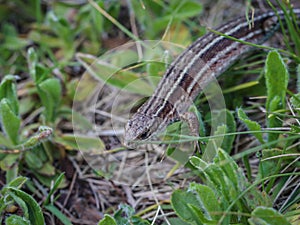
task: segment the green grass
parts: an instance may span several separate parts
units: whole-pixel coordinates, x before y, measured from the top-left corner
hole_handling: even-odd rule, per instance
[[[91,174],[86,178],[81,173],[78,180],[68,175],[61,165],[70,157],[77,172],[82,168],[76,162],[79,150],[84,154],[96,154],[93,159],[109,155],[116,157],[132,153],[119,144],[110,144],[111,132],[121,129],[131,108],[136,107],[135,100],[151,95],[166,67],[184,48],[206,31],[198,22],[198,16],[204,13],[202,5],[197,1],[133,1],[124,8],[119,1],[89,1],[89,3],[46,2],[31,0],[26,4],[17,0],[8,4],[0,3],[1,42],[0,73],[0,155],[1,181],[4,185],[0,191],[0,222],[7,224],[42,224],[51,221],[62,224],[78,224],[60,201],[60,195],[75,185],[72,181],[91,182],[90,177],[110,184],[119,168],[118,161],[93,166],[89,160]],[[205,96],[200,95],[191,111],[196,112],[200,123],[200,137],[190,137],[186,124],[178,122],[170,125],[159,141],[151,141],[152,144],[163,144],[165,154],[177,162],[166,174],[167,178],[171,177],[180,166],[185,166],[191,172],[182,177],[153,184],[148,176],[146,190],[131,188],[133,193],[139,192],[140,196],[149,191],[163,191],[165,187],[171,187],[173,192],[169,200],[158,199],[132,207],[125,204],[108,204],[100,210],[105,217],[98,224],[149,224],[153,223],[178,224],[299,224],[299,218],[299,110],[300,103],[299,29],[296,21],[288,20],[288,29],[278,33],[284,33],[285,47],[261,49],[239,60],[220,79],[226,109],[212,112],[208,103],[216,98],[214,91]],[[102,104],[95,122],[87,110],[90,102]],[[125,41],[156,40],[151,42],[138,42],[130,47],[119,48]],[[194,140],[199,141],[200,152],[190,149]],[[109,119],[105,116],[108,111],[112,116],[113,128],[108,129]],[[99,129],[107,132],[99,134],[94,131],[94,121]],[[101,91],[96,101],[92,101],[95,91]],[[136,152],[149,150],[140,145]],[[113,49],[110,41],[116,42],[118,47]],[[178,188],[187,178],[185,188]],[[102,102],[110,93],[112,98]],[[81,172],[89,169],[87,164]],[[115,185],[113,191],[118,190],[119,186]],[[146,154],[145,160],[152,156]],[[291,7],[282,5],[284,9]]]

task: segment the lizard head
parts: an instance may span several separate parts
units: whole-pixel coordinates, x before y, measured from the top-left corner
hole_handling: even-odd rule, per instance
[[[162,123],[162,119],[158,117],[153,117],[137,113],[133,115],[133,116],[127,123],[125,127],[125,131],[124,140],[123,144],[127,147],[130,148],[134,148],[141,142],[148,140],[159,130],[161,130],[159,128]]]

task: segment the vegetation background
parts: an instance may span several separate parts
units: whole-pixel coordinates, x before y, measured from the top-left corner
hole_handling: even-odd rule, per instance
[[[268,10],[273,5],[268,1],[198,1],[194,0],[154,1],[79,0],[69,1],[14,0],[10,1],[0,1],[0,78],[0,218],[1,224],[209,224],[299,224],[300,181],[299,176],[299,141],[300,57],[299,19],[288,20],[287,30],[278,32],[267,45],[274,47],[267,50],[258,49],[237,62],[220,79],[226,105],[225,109],[213,118],[227,117],[226,124],[219,124],[215,133],[211,134],[212,115],[207,100],[208,96],[198,96],[196,106],[201,108],[198,114],[201,125],[199,142],[201,150],[205,150],[209,136],[216,144],[225,133],[224,141],[214,161],[208,163],[200,158],[202,153],[191,150],[191,137],[187,135],[179,136],[186,127],[180,123],[173,124],[162,138],[162,144],[153,144],[142,146],[136,151],[129,151],[120,145],[124,125],[130,113],[141,104],[138,100],[149,95],[170,62],[187,46],[206,32],[206,27],[214,27],[254,9]],[[137,61],[139,50],[134,51],[124,43],[140,40],[154,40],[161,48],[156,51],[146,48],[142,50],[151,60]],[[271,1],[278,7],[287,9],[293,6],[283,1]],[[180,152],[189,157],[182,166],[181,156],[173,153]],[[165,41],[174,45],[164,45]]]

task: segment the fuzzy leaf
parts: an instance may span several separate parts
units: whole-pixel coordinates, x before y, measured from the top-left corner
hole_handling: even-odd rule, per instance
[[[191,205],[197,206],[200,207],[199,203],[192,192],[180,190],[177,190],[172,193],[171,199],[171,203],[173,208],[178,216],[183,220],[192,224],[202,224],[198,216],[194,214],[194,213],[191,209]]]
[[[27,180],[27,178],[25,177],[20,177],[22,176],[18,177],[11,181],[8,185],[10,187],[21,188],[22,186],[23,185],[24,185]]]
[[[34,49],[34,47],[33,49],[32,47],[27,50],[27,59],[29,70],[29,74],[30,74],[32,79],[36,82],[36,65],[37,67],[38,58],[36,53]]]
[[[31,225],[29,221],[27,219],[17,215],[13,215],[9,216],[7,219],[6,217],[5,224],[8,225]]]
[[[251,214],[251,218],[248,220],[251,225],[290,225],[290,224],[283,215],[278,212],[274,209],[273,208],[261,207],[257,207]]]
[[[98,153],[104,150],[105,149],[105,145],[101,139],[99,138],[95,138],[87,136],[83,136],[69,134],[65,134],[60,137],[55,137],[55,141],[63,145],[67,150],[71,150],[78,149],[84,152],[94,153]]]
[[[234,119],[234,117],[230,111],[226,109],[226,110],[221,111],[218,116],[217,119],[221,118],[221,122],[225,117],[226,125],[226,134],[236,132],[236,123]],[[235,137],[235,135],[228,135],[224,136],[223,142],[221,146],[222,149],[226,150],[227,153],[230,153],[232,149],[233,144]]]
[[[61,86],[59,80],[55,78],[50,78],[43,81],[37,86],[38,88],[38,93],[42,103],[45,108],[45,114],[47,121],[54,122],[56,111],[61,99]]]
[[[208,166],[207,162],[204,161],[200,158],[196,156],[192,156],[189,161],[193,166],[201,171],[202,171]]]
[[[8,190],[21,199],[25,202],[27,210],[28,210],[29,220],[32,225],[42,225],[45,223],[44,220],[43,214],[41,208],[37,202],[36,202],[32,196],[18,189],[12,187],[8,187]]]
[[[19,105],[16,88],[15,82],[16,78],[16,76],[10,75],[6,75],[2,81],[0,85],[0,100],[4,99],[5,98],[9,101],[11,108],[15,115],[19,115]]]
[[[41,169],[41,168],[43,165],[43,163],[39,157],[32,151],[28,151],[26,152],[25,153],[25,158],[26,164],[27,164],[29,168],[33,169],[37,169],[37,170]]]
[[[107,214],[106,214],[102,220],[100,221],[99,221],[98,225],[117,225],[117,224],[114,218]]]
[[[2,126],[2,128],[7,136],[9,137],[12,143],[16,145],[18,142],[18,136],[20,124],[21,122],[19,116],[16,115],[13,110],[12,111],[11,105],[7,99],[5,98],[0,101],[0,123]]]
[[[294,108],[298,111],[300,111],[300,93],[295,94],[293,97],[292,96],[290,100],[292,104],[293,108]]]
[[[202,214],[201,217],[204,217],[206,221],[201,221],[204,223],[208,221],[212,221],[212,220],[216,221],[221,218],[222,211],[220,207],[220,205],[213,190],[209,187],[204,185],[193,183],[191,183],[189,189],[195,192],[196,193],[196,197],[200,202],[201,200],[201,211],[198,213]]]
[[[276,97],[274,96],[279,96],[281,104],[281,108],[285,109],[285,99],[286,91],[288,83],[289,76],[288,71],[284,62],[280,55],[277,51],[271,51],[268,55],[266,61],[265,70],[265,74],[267,90],[267,100],[266,107],[269,113],[270,111],[270,105],[271,101]]]
[[[282,121],[281,121],[276,117],[278,116],[271,113],[275,111],[280,108],[281,108],[280,96],[274,96],[274,98],[270,101],[269,108],[269,114],[267,120],[267,126],[270,128],[274,128],[283,126],[282,125]],[[268,136],[268,142],[276,141],[278,138],[279,134],[277,133],[269,133]]]
[[[282,122],[274,116],[268,116],[273,112],[281,109],[285,110],[285,99],[287,86],[288,84],[289,74],[285,64],[279,53],[276,51],[271,51],[268,55],[266,62],[265,69],[265,73],[267,92],[267,98],[266,107],[268,114],[267,122],[267,126],[270,128],[278,127],[282,126]],[[270,133],[268,135],[268,141],[270,142],[275,140],[278,138],[278,134]]]
[[[240,108],[238,110],[238,116],[241,121],[245,124],[250,131],[261,131],[261,127],[257,122],[250,120],[244,111]],[[262,145],[264,142],[262,133],[253,133],[253,134],[260,142]]]

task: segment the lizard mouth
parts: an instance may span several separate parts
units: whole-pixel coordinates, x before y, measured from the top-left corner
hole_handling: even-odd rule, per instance
[[[150,117],[146,115],[136,114],[128,121],[128,122],[125,127],[125,132],[123,142],[123,146],[124,146],[130,149],[134,148],[138,145],[144,144],[148,140],[152,138],[159,129],[161,124],[163,124],[163,120],[161,118],[155,117]]]

